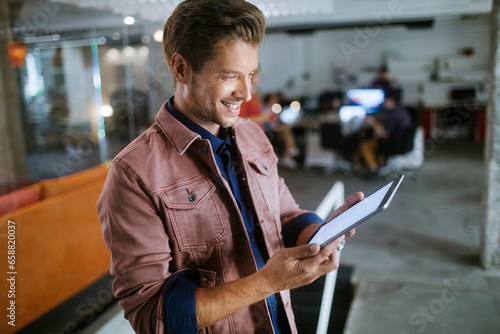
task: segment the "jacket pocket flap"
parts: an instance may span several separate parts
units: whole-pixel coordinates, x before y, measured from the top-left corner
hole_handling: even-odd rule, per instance
[[[201,269],[198,269],[200,276],[200,280],[199,287],[206,288],[215,286],[215,281],[217,273],[214,271],[205,270]]]
[[[277,164],[278,159],[272,150],[273,149],[268,149],[268,150],[255,154],[247,158],[250,165],[260,173],[264,175],[269,175]]]
[[[203,178],[192,180],[188,182],[183,182],[183,184],[177,184],[162,191],[161,195],[167,207],[173,209],[193,209],[200,206],[215,192],[216,188],[212,181],[208,178],[204,177]]]

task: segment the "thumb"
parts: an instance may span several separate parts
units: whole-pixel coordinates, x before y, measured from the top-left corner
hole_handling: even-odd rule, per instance
[[[364,199],[364,195],[363,192],[357,192],[353,194],[346,200],[346,203],[350,206],[351,206],[358,203],[359,202]]]
[[[312,244],[308,244],[297,246],[298,247],[289,248],[290,251],[289,256],[295,259],[302,259],[310,257],[315,255],[319,252],[320,248],[318,244],[314,243]]]

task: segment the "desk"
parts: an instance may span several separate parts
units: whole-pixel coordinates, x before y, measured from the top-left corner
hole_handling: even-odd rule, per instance
[[[424,108],[419,111],[419,118],[420,124],[424,130],[424,139],[469,139],[477,141],[483,141],[485,137],[486,125],[486,108],[482,106],[469,107],[460,105],[446,107]]]

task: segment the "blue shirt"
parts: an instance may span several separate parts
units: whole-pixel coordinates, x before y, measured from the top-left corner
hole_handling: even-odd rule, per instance
[[[252,203],[245,185],[236,170],[240,164],[237,160],[236,149],[231,142],[229,129],[221,127],[219,133],[219,137],[214,135],[175,109],[172,97],[167,105],[167,110],[179,121],[192,131],[197,133],[204,139],[209,139],[217,165],[222,175],[229,185],[240,210],[251,245],[252,252],[259,271],[264,266],[269,256],[265,247],[260,228],[254,215]],[[164,297],[165,333],[197,333],[197,328],[195,299],[194,295],[198,284],[199,276],[196,268],[179,273],[170,281],[165,290]],[[283,233],[286,245],[294,246],[297,239],[302,229],[312,223],[323,222],[316,214],[308,213],[295,218],[286,224]],[[278,324],[278,304],[276,295],[270,295],[266,300],[271,316],[274,329],[277,334],[281,333]]]

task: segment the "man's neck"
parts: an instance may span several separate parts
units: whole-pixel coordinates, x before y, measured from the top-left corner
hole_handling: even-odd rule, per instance
[[[182,98],[177,98],[177,95],[175,95],[174,102],[174,107],[180,112],[192,121],[196,123],[202,127],[216,136],[218,136],[220,128],[221,127],[217,124],[213,123],[205,122],[196,117],[191,111],[191,108],[186,104]]]

